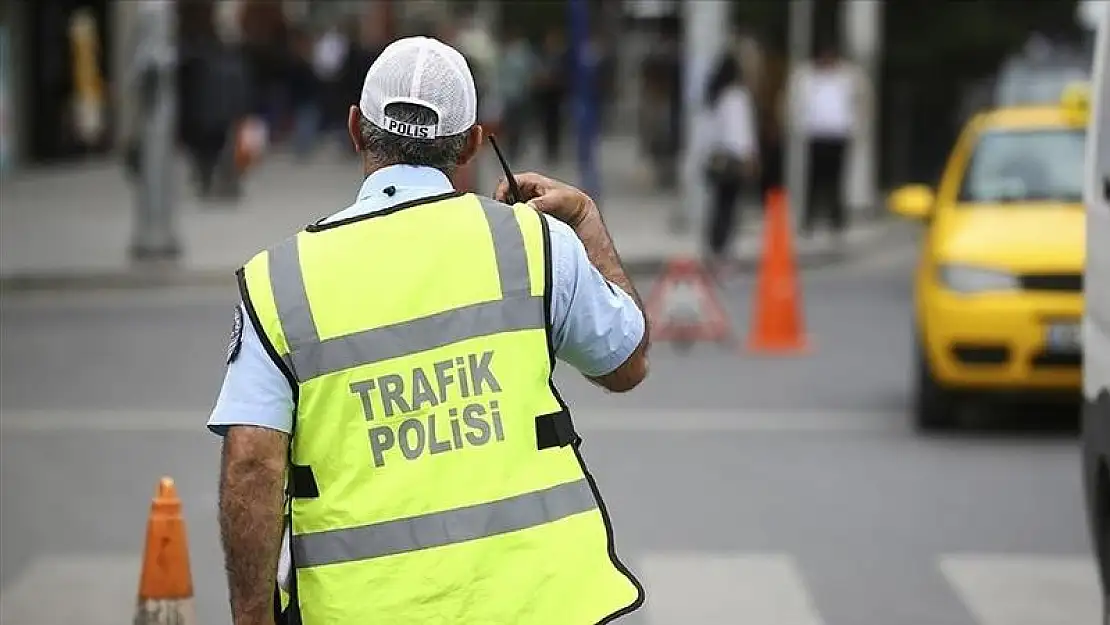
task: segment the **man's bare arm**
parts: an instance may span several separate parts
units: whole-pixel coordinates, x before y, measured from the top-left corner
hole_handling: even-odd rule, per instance
[[[283,488],[290,435],[275,430],[248,426],[232,426],[224,437],[220,477],[219,520],[227,574],[232,615],[234,625],[273,625],[273,598],[281,539],[284,496]]]
[[[634,285],[626,273],[600,212],[593,203],[592,199],[587,199],[589,207],[583,211],[582,219],[577,223],[569,224],[583,244],[591,263],[607,280],[620,287],[633,298],[637,305],[643,308],[642,302]]]
[[[595,383],[612,392],[626,392],[632,390],[646,378],[648,371],[648,361],[647,354],[650,344],[650,331],[645,309],[642,301],[632,281],[626,273],[600,212],[593,203],[592,199],[588,199],[589,205],[588,209],[583,211],[583,217],[579,223],[570,224],[581,241],[591,262],[603,277],[623,290],[634,300],[644,316],[644,334],[639,344],[626,361],[609,374],[590,379]]]

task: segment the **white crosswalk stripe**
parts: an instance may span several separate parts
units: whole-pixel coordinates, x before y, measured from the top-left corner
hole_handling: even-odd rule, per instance
[[[957,554],[940,558],[940,569],[980,625],[1094,625],[1100,622],[1100,595],[1094,562],[1089,558],[1040,556]]]
[[[744,623],[786,625],[842,625],[821,616],[798,560],[786,553],[651,552],[628,558],[630,566],[648,589],[647,603],[630,622],[652,625],[686,625],[692,623]],[[1099,623],[1099,592],[1092,558],[1080,556],[950,554],[917,563],[923,567],[935,565],[972,617],[967,625],[1094,625]],[[130,621],[137,593],[140,556],[136,555],[53,555],[37,558],[0,591],[0,625],[116,625]],[[860,615],[869,614],[869,606],[859,606]],[[856,625],[876,625],[870,620]]]
[[[814,609],[801,575],[790,557],[782,555],[740,555],[680,554],[653,554],[641,559],[638,572],[649,591],[645,609],[648,622],[654,625],[676,625],[686,623],[761,623],[781,625],[825,625]]]

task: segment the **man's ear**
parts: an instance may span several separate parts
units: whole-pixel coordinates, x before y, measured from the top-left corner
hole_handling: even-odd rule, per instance
[[[356,152],[362,152],[364,147],[362,143],[360,124],[362,117],[360,109],[356,106],[352,105],[349,110],[348,123],[348,132]]]
[[[476,123],[467,133],[467,140],[466,145],[459,158],[458,165],[463,166],[469,163],[477,154],[484,140],[485,136],[483,127]]]

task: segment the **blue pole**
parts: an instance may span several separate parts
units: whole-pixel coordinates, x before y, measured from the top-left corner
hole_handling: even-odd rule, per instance
[[[598,128],[598,114],[596,96],[596,60],[588,50],[590,39],[589,0],[568,0],[568,7],[571,38],[571,52],[574,75],[573,101],[578,139],[577,146],[578,165],[583,189],[600,203],[601,182],[597,169],[595,156]]]

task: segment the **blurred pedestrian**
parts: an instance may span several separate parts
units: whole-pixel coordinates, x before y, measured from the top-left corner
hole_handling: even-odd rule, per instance
[[[311,33],[307,30],[295,29],[292,33],[292,50],[286,75],[289,102],[294,118],[294,152],[300,159],[308,158],[314,149],[321,125],[322,106],[324,91],[319,75],[314,66],[314,44]]]
[[[314,42],[312,56],[313,68],[318,86],[317,108],[321,116],[318,130],[328,136],[346,139],[346,133],[342,123],[337,123],[346,105],[342,80],[342,74],[347,55],[351,53],[351,46],[346,33],[334,23]]]
[[[598,129],[602,134],[611,127],[613,121],[612,116],[619,98],[616,81],[617,60],[613,47],[613,40],[600,30],[595,30],[590,34],[589,56],[593,64],[593,73],[598,113]]]
[[[780,51],[761,46],[760,69],[758,77],[754,82],[753,88],[759,132],[760,174],[759,196],[763,199],[772,188],[780,188],[785,184],[783,163],[784,155],[784,105],[786,86],[785,59]]]
[[[253,112],[265,122],[270,136],[276,140],[282,137],[286,128],[288,101],[287,73],[291,56],[289,45],[288,27],[281,4],[268,0],[243,0],[240,17],[243,46],[252,78]]]
[[[477,153],[483,138],[473,77],[460,53],[437,40],[415,37],[393,42],[369,70],[359,103],[347,115],[350,137],[363,159],[364,178],[354,204],[256,255],[238,272],[242,302],[235,310],[226,377],[208,427],[223,438],[219,513],[233,623],[406,622],[594,624],[631,611],[643,602],[643,590],[616,558],[608,519],[581,457],[579,437],[551,378],[557,356],[611,392],[628,392],[645,378],[649,340],[639,301],[593,200],[573,187],[536,174],[518,175],[523,204],[513,206],[452,189],[451,177]]]
[[[682,101],[684,91],[682,85],[682,58],[677,26],[666,21],[661,27],[659,38],[645,57],[641,68],[643,76],[643,95],[640,122],[641,140],[652,166],[656,184],[665,189],[672,189],[677,183],[677,158],[682,145]]]
[[[444,33],[452,39],[442,39],[463,55],[472,73],[476,87],[478,106],[478,123],[490,134],[499,134],[503,108],[497,82],[499,67],[499,47],[488,27],[476,13],[462,15],[458,21],[451,21]],[[480,185],[482,181],[493,177],[483,175],[483,163],[479,158],[459,168],[455,182],[458,190],[477,193],[481,191]]]
[[[845,164],[849,147],[857,124],[859,101],[859,72],[841,57],[837,46],[832,40],[825,40],[819,47],[814,63],[800,71],[794,93],[796,112],[800,116],[801,130],[806,140],[809,161],[808,196],[800,232],[805,236],[810,236],[818,219],[824,217],[838,240],[842,240],[847,224],[844,188]]]
[[[250,111],[249,74],[242,53],[237,47],[224,42],[217,36],[211,4],[198,4],[190,6],[190,19],[182,27],[187,35],[181,43],[179,53],[178,77],[180,106],[179,113],[183,142],[192,158],[199,196],[206,198],[236,196],[238,192],[238,176],[228,160],[222,158],[231,148],[237,123]]]
[[[502,119],[503,132],[499,137],[509,159],[515,161],[521,150],[525,136],[533,122],[533,91],[539,67],[539,59],[520,27],[510,25],[507,30],[505,47],[503,51],[498,81],[497,80],[504,108]]]
[[[386,36],[384,24],[377,20],[362,21],[358,19],[352,19],[344,24],[347,43],[347,49],[338,82],[341,93],[342,111],[346,110],[349,94],[357,93],[361,90],[366,73],[386,45]],[[344,124],[339,124],[343,127],[338,135],[341,142],[342,154],[353,154],[349,137]],[[342,114],[333,111],[332,115]]]
[[[571,71],[570,53],[561,29],[553,28],[546,33],[541,58],[541,63],[535,95],[544,144],[544,150],[548,166],[555,166],[561,161],[563,138],[565,130],[565,104],[568,96]]]
[[[712,130],[706,168],[707,180],[710,186],[710,205],[707,236],[711,267],[717,272],[724,271],[730,261],[730,242],[739,220],[737,216],[737,199],[742,195],[754,191],[758,182],[759,161],[758,136],[753,99],[744,78],[740,63],[734,54],[727,52],[721,56],[708,81],[705,104],[708,108]]]

